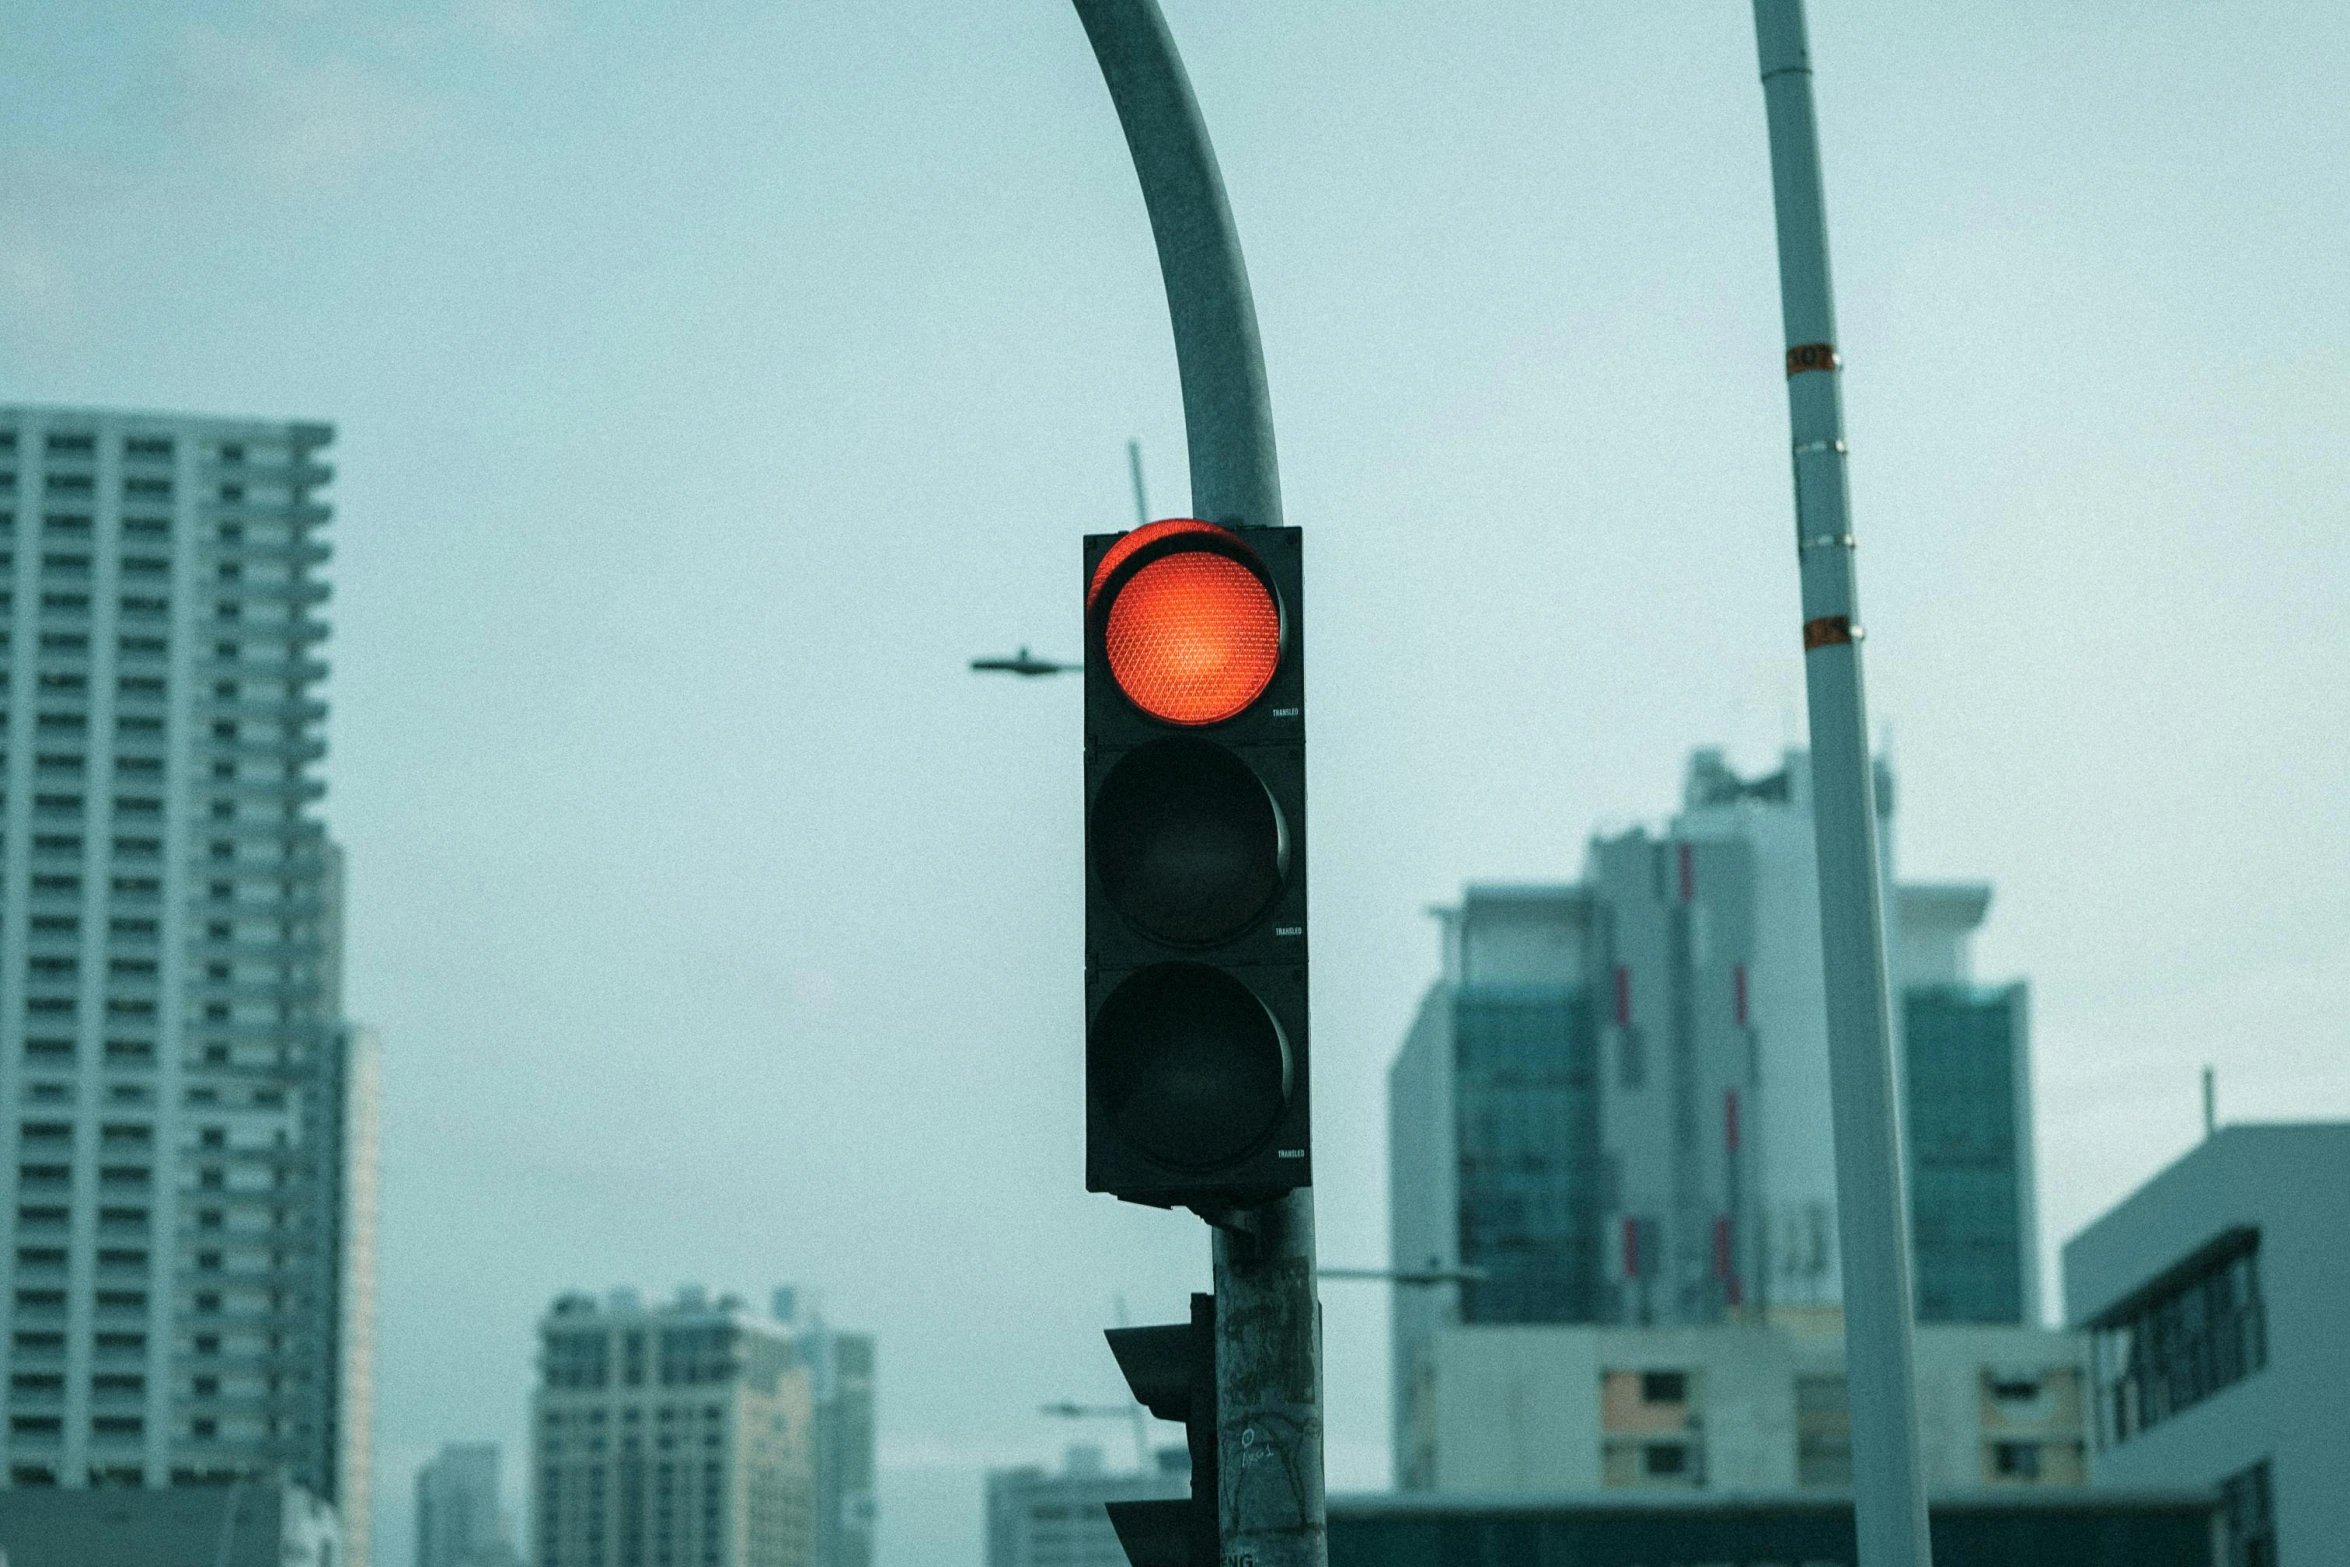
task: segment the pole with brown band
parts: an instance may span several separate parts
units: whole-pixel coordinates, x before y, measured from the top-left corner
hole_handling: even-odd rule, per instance
[[[1907,1204],[1892,1051],[1893,1032],[1874,774],[1869,748],[1840,382],[1818,148],[1802,0],[1753,0],[1773,177],[1786,355],[1827,1015],[1858,1555],[1861,1567],[1929,1567],[1931,1559],[1916,1406]]]

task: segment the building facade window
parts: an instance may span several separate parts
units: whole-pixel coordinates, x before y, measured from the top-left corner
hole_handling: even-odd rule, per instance
[[[2265,1459],[2221,1482],[2222,1514],[2227,1550],[2226,1567],[2278,1567],[2270,1466]]]
[[[2265,1317],[2258,1277],[2258,1231],[2237,1228],[2226,1233],[2091,1323],[2101,1446],[2118,1445],[2197,1404],[2263,1368],[2266,1363]]]
[[[2017,997],[2011,989],[1942,986],[1914,988],[1903,995],[1906,1152],[1909,1164],[1917,1319],[1930,1322],[2021,1323],[2026,1317],[2019,1115]]]
[[[1476,987],[1455,998],[1455,1021],[1461,1261],[1488,1274],[1462,1287],[1462,1318],[1472,1322],[1588,1322],[1603,1314],[1602,1225],[1607,1183],[1599,1149],[1598,1033],[1587,993],[1579,989]]]

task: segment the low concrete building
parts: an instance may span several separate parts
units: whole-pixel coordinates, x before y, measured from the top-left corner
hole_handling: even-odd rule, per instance
[[[2231,1567],[2303,1567],[2346,1560],[2350,1530],[2350,1123],[2223,1127],[2069,1242],[2062,1253],[2067,1320],[2088,1332],[2093,1345],[2096,1470],[2099,1484],[2215,1486],[2225,1498]]]
[[[1152,1470],[1112,1472],[1104,1469],[1100,1448],[1084,1444],[1067,1449],[1063,1470],[1055,1475],[1035,1466],[990,1471],[986,1483],[987,1536],[986,1567],[1128,1567],[1128,1558],[1104,1509],[1111,1502],[1181,1498],[1189,1494],[1188,1453],[1181,1447],[1162,1449]]]
[[[295,1484],[252,1481],[199,1487],[0,1488],[0,1562],[16,1567],[346,1567],[342,1529],[334,1509]]]
[[[1666,1563],[1736,1564],[1740,1567],[1853,1567],[1858,1559],[1851,1496],[1779,1491],[1713,1495],[1436,1496],[1420,1492],[1329,1499],[1330,1567],[1411,1567],[1474,1562],[1480,1567],[1653,1567]],[[1936,1497],[1929,1507],[1934,1567],[2217,1567],[2217,1498],[2208,1492],[2123,1492],[2091,1487],[2056,1490],[1975,1492]]]
[[[1415,1355],[1403,1419],[1413,1449],[1405,1472],[1434,1492],[1551,1493],[1627,1490],[1831,1490],[1851,1485],[1851,1455],[1841,1331],[1832,1312],[1812,1322],[1657,1329],[1478,1325],[1442,1328]],[[1917,1330],[1918,1383],[1927,1486],[1937,1492],[2080,1485],[2086,1480],[2088,1342],[2082,1334],[2021,1327],[1936,1325]]]

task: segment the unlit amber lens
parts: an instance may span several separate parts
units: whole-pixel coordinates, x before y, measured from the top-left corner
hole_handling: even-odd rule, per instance
[[[1217,552],[1189,551],[1164,556],[1142,567],[1118,592],[1108,614],[1103,643],[1112,674],[1124,694],[1146,713],[1167,722],[1193,726],[1216,723],[1242,712],[1266,689],[1277,667],[1280,651],[1280,614],[1266,586],[1245,565]]]

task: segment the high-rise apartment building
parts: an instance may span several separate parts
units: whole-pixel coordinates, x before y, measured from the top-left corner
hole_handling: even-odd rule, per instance
[[[1689,765],[1682,810],[1661,835],[1641,828],[1592,840],[1585,879],[1565,886],[1471,887],[1459,908],[1443,910],[1443,967],[1391,1071],[1391,1223],[1397,1265],[1466,1264],[1486,1276],[1459,1286],[1398,1292],[1394,1308],[1399,1453],[1416,1349],[1447,1322],[1679,1326],[1834,1314],[1841,1302],[1824,997],[1807,757],[1795,751],[1772,776],[1742,780],[1713,752],[1698,752]],[[1930,1322],[2031,1323],[2038,1315],[2024,986],[1974,984],[1968,946],[1990,898],[1981,884],[1899,885],[1892,880],[1891,777],[1881,769],[1879,794],[1898,996],[1919,1315]]]
[[[815,1560],[819,1567],[872,1567],[877,1509],[875,1486],[875,1342],[870,1335],[839,1332],[798,1289],[785,1287],[773,1293],[773,1317],[793,1332],[796,1356],[809,1373],[815,1424]]]
[[[560,1297],[541,1324],[541,1378],[534,1398],[533,1559],[537,1567],[828,1567],[820,1483],[827,1472],[836,1479],[831,1510],[849,1514],[833,1531],[870,1557],[872,1341],[755,1313],[732,1295],[715,1300],[689,1286],[666,1305],[647,1307],[633,1290],[615,1290],[604,1302],[580,1293]],[[798,1317],[790,1292],[778,1292],[777,1310]],[[861,1494],[844,1482],[862,1476]]]
[[[340,1018],[340,870],[316,813],[326,708],[321,696],[328,427],[18,406],[0,409],[0,793],[0,1118],[11,1242],[0,1254],[8,1398],[0,1476],[10,1486],[175,1485],[282,1474],[339,1509],[353,1562],[365,1562],[374,1088],[372,1042]]]

